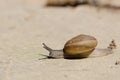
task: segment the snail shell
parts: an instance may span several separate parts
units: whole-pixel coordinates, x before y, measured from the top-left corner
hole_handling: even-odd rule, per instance
[[[64,52],[64,57],[67,58],[81,58],[88,57],[95,48],[96,47],[98,42],[97,42],[96,38],[92,37],[94,36],[85,35],[81,34],[83,35],[79,35],[66,42],[66,43],[63,50]]]

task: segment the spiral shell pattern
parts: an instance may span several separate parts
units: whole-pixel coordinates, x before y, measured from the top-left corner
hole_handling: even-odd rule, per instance
[[[67,58],[83,58],[88,57],[95,48],[96,47],[98,42],[97,42],[96,38],[95,38],[92,36],[82,34],[80,35],[79,35],[66,42],[66,43],[63,50],[64,52],[64,57]]]

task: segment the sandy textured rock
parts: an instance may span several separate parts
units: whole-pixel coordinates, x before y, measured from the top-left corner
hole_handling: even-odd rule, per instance
[[[97,8],[90,6],[86,5],[76,7],[75,9],[68,7],[62,8],[64,7],[57,7],[59,8],[51,7],[52,8],[47,7],[47,8],[43,6],[45,2],[44,0],[0,0],[0,55],[0,80],[57,80],[55,79],[62,80],[97,80],[120,80],[120,65],[115,65],[116,61],[120,61],[120,46],[119,48],[120,42],[120,11],[118,10],[109,9],[101,8]],[[44,57],[38,54],[48,54],[48,53],[42,46],[43,42],[55,49],[62,49],[66,41],[75,36],[79,34],[88,34],[94,36],[98,39],[99,43],[97,47],[105,48],[110,42],[113,38],[115,40],[118,46],[114,53],[110,55],[102,57],[94,58],[90,58],[78,60],[68,60],[64,59],[52,60],[39,60],[37,59]]]

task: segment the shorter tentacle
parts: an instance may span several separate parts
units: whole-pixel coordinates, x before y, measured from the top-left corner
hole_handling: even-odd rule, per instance
[[[38,60],[49,59],[53,59],[55,58],[49,55],[40,54],[40,55],[45,57],[46,58],[41,58]]]

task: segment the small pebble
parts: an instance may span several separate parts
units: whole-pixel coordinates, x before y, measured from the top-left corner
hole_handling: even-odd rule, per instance
[[[116,65],[120,65],[120,61],[116,61],[115,64]]]

